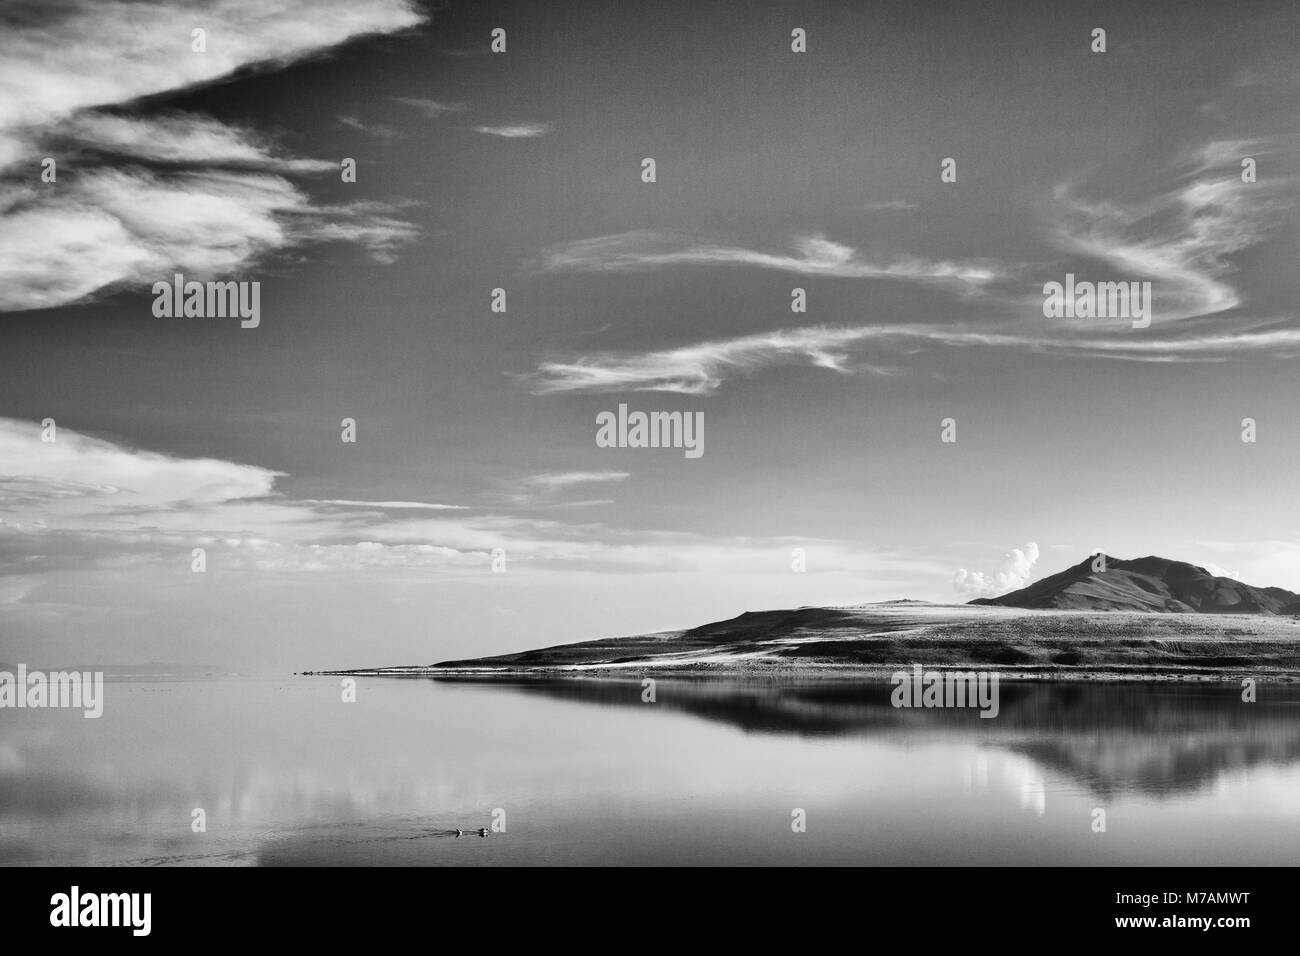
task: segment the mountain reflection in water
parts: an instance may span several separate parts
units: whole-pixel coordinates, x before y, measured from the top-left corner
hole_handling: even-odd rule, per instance
[[[872,736],[898,741],[956,736],[1025,756],[1046,768],[1065,774],[1101,797],[1133,790],[1153,795],[1196,791],[1224,774],[1262,764],[1287,765],[1300,760],[1300,687],[1288,684],[1263,686],[1254,702],[1243,701],[1241,688],[1231,684],[1001,682],[999,716],[983,720],[974,709],[893,707],[889,683],[822,679],[657,679],[654,703],[643,702],[642,679],[570,678],[481,678],[435,677],[440,682],[479,683],[605,707],[660,707],[738,726],[748,732],[816,736]]]

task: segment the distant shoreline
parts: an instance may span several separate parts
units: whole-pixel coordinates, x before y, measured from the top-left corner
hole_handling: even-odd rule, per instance
[[[476,659],[454,660],[427,665],[320,670],[303,673],[332,676],[517,678],[530,676],[818,678],[882,679],[918,664],[930,669],[992,671],[1005,680],[1103,682],[1165,681],[1169,682],[1300,681],[1300,623],[1293,618],[1261,615],[1041,610],[980,606],[890,602],[837,608],[803,608],[749,613],[694,629],[583,642]]]
[[[298,672],[298,676],[343,676],[400,679],[465,678],[506,680],[525,678],[571,678],[640,680],[646,677],[688,679],[711,678],[789,680],[820,679],[832,680],[857,678],[865,682],[886,684],[894,673],[909,670],[910,664],[891,669],[863,668],[852,665],[829,665],[821,667],[771,668],[712,667],[705,665],[682,667],[667,665],[639,669],[599,667],[535,668],[530,669],[413,667],[371,668]],[[1036,672],[954,665],[932,668],[941,671],[967,670],[996,672],[1002,681],[1069,683],[1234,683],[1249,678],[1261,683],[1300,683],[1300,672],[1218,671],[1183,673],[1144,671],[1127,672],[1073,671]]]

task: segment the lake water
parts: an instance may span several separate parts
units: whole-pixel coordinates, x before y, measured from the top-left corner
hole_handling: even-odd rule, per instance
[[[84,720],[78,711],[0,710],[0,863],[267,865],[713,864],[1293,864],[1300,860],[1300,687],[1261,685],[1257,703],[1242,703],[1238,687],[1204,685],[1002,685],[999,717],[982,720],[975,711],[895,710],[888,685],[833,681],[659,680],[654,703],[643,703],[641,681],[358,679],[356,703],[342,703],[338,677],[107,683],[104,717]],[[488,827],[503,810],[505,832],[456,838],[451,831]],[[195,808],[206,811],[206,833],[191,831]],[[1094,809],[1106,810],[1106,832],[1093,832]],[[791,830],[796,807],[806,813],[806,833]]]

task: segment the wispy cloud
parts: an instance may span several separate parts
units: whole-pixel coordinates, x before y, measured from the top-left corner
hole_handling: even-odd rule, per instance
[[[916,204],[910,201],[902,200],[885,200],[865,203],[860,207],[865,211],[879,211],[908,210],[916,208]]]
[[[928,260],[916,257],[901,257],[882,262],[865,259],[853,248],[818,235],[798,236],[794,242],[794,254],[781,254],[696,241],[675,234],[650,231],[635,231],[597,237],[556,246],[544,252],[543,263],[545,269],[580,271],[631,271],[682,265],[739,265],[813,276],[871,279],[877,278],[951,282],[977,289],[998,279],[1001,273],[995,265],[983,260],[957,262]]]
[[[405,501],[368,501],[341,499],[306,499],[304,503],[309,504],[353,508],[384,510],[464,510],[465,506],[459,505]]]
[[[820,326],[762,333],[643,353],[598,353],[568,361],[543,361],[535,372],[522,378],[535,394],[575,391],[597,392],[630,390],[674,392],[697,395],[714,393],[728,374],[741,374],[783,365],[807,364],[847,373],[851,348],[885,331],[878,328],[833,328]]]
[[[444,103],[425,98],[401,97],[393,97],[393,101],[415,108],[427,118],[436,119],[450,113],[464,112],[468,107],[465,103]]]
[[[63,140],[62,154],[95,152],[109,154],[114,162],[130,158],[156,164],[199,164],[209,167],[250,168],[281,173],[319,173],[336,171],[339,165],[331,160],[305,159],[281,155],[269,141],[254,130],[196,114],[180,112],[154,114],[147,117],[99,112],[77,113],[49,130],[47,136]]]
[[[149,114],[139,100],[222,78],[241,68],[275,66],[323,52],[363,34],[394,32],[420,23],[424,16],[405,0],[379,0],[359,8],[346,0],[217,0],[208,4],[122,3],[73,0],[55,5],[20,4],[0,9],[0,172],[46,155],[77,156],[77,175],[37,189],[27,176],[0,200],[0,310],[44,308],[76,301],[121,285],[150,282],[178,268],[198,274],[226,273],[266,254],[303,242],[348,240],[366,244],[382,258],[414,235],[414,228],[372,205],[321,207],[287,177],[338,168],[335,162],[285,156],[257,132],[191,114]],[[210,41],[206,53],[192,51],[189,38],[194,28],[206,29]]]
[[[982,260],[932,261],[913,257],[874,259],[820,234],[797,237],[790,255],[709,242],[671,232],[631,231],[560,244],[544,250],[539,261],[543,270],[613,273],[696,265],[745,266],[804,275],[955,283],[963,292],[992,291],[1014,315],[1001,322],[870,324],[778,330],[638,352],[609,350],[546,358],[521,379],[535,394],[645,390],[701,395],[714,393],[727,379],[777,367],[806,364],[846,374],[859,371],[888,374],[900,371],[910,354],[933,347],[1002,348],[1154,363],[1219,362],[1244,354],[1300,355],[1300,334],[1293,316],[1235,315],[1229,324],[1211,317],[1244,306],[1244,297],[1232,280],[1235,255],[1269,238],[1295,207],[1292,167],[1281,160],[1277,143],[1258,140],[1217,140],[1188,151],[1150,187],[1135,186],[1127,197],[1089,200],[1083,182],[1063,183],[1055,192],[1054,242],[1066,252],[1104,262],[1124,271],[1095,278],[1153,282],[1153,328],[1134,335],[1128,324],[1112,329],[1072,325],[1043,326],[1040,295],[1008,294],[1010,279],[1023,280],[1025,268]],[[1268,181],[1241,183],[1241,156],[1272,157]],[[874,361],[862,364],[857,357],[870,345]],[[874,204],[878,208],[896,208],[895,200]],[[1088,267],[1059,263],[1082,273]]]
[[[0,78],[0,126],[7,130],[43,125],[87,109],[134,101],[140,98],[213,81],[252,64],[277,65],[323,51],[363,34],[395,32],[419,24],[424,16],[407,0],[377,0],[360,8],[346,0],[215,0],[205,3],[192,2],[67,0],[57,4],[15,3],[0,9],[0,62],[5,63]],[[210,40],[205,54],[191,50],[191,30],[205,28]]]
[[[630,477],[630,473],[618,471],[589,471],[581,472],[546,473],[531,476],[523,480],[525,484],[548,489],[559,489],[584,484],[621,481]]]
[[[564,500],[564,495],[572,489],[595,484],[609,484],[623,481],[631,476],[628,472],[609,470],[546,472],[497,483],[501,489],[488,497],[514,508],[535,509],[577,508],[613,504],[611,499]]]
[[[506,138],[535,138],[544,136],[553,132],[553,125],[549,123],[519,123],[515,124],[491,125],[481,125],[472,127],[473,131],[483,134]]]
[[[1214,141],[1187,155],[1175,170],[1163,171],[1158,188],[1126,199],[1088,199],[1083,197],[1083,184],[1065,182],[1055,192],[1058,213],[1054,238],[1061,248],[1109,263],[1133,279],[1153,281],[1156,321],[1172,321],[1224,312],[1243,305],[1242,293],[1229,279],[1236,269],[1230,257],[1265,240],[1295,202],[1293,181],[1286,176],[1273,176],[1254,183],[1242,183],[1240,161],[1244,155],[1260,156],[1272,150],[1262,142]]]
[[[341,125],[365,134],[386,140],[395,139],[399,134],[397,129],[386,124],[378,123],[368,123],[353,115],[338,116],[338,121]]]
[[[39,195],[35,187],[19,187],[0,203],[0,310],[38,309],[74,302],[104,289],[132,283],[149,284],[178,270],[206,277],[226,275],[273,250],[310,242],[349,241],[364,244],[381,260],[416,235],[415,227],[371,205],[315,206],[305,194],[280,176],[219,170],[178,172],[171,175],[105,169],[85,171],[54,194]]]
[[[881,375],[900,374],[908,354],[927,347],[1002,348],[1159,363],[1224,361],[1239,353],[1300,354],[1300,330],[1279,325],[1234,333],[1206,332],[1188,336],[1130,336],[1109,338],[1076,334],[1066,330],[1053,335],[926,324],[839,327],[815,326],[765,332],[651,351],[605,351],[540,361],[534,371],[516,377],[536,395],[573,392],[659,391],[695,395],[713,394],[729,378],[785,366],[808,365],[844,374],[863,372]],[[870,344],[875,357],[887,356],[890,364],[864,363],[854,357]]]

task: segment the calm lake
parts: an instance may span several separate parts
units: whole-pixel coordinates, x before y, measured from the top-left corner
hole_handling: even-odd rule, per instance
[[[356,703],[342,703],[338,677],[106,683],[104,717],[84,720],[79,711],[0,711],[0,864],[258,865],[733,864],[1293,864],[1300,860],[1300,686],[1260,685],[1257,703],[1243,703],[1237,686],[1198,685],[1002,684],[999,716],[982,720],[976,711],[894,709],[889,685],[822,680],[658,680],[655,703],[643,703],[641,680],[358,679]],[[493,825],[494,814],[505,830],[482,838],[472,831]],[[203,809],[207,832],[192,832],[193,811]],[[795,809],[806,814],[806,833],[791,829]],[[1105,832],[1093,832],[1097,808],[1105,810]]]

